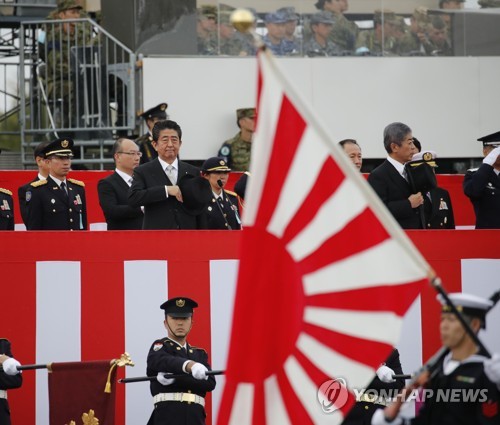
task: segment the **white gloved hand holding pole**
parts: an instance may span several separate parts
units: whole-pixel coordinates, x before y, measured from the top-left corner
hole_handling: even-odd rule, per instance
[[[2,362],[3,369],[6,374],[12,376],[16,375],[20,373],[21,372],[17,370],[17,366],[21,366],[21,363],[13,358],[9,358]]]
[[[168,373],[160,372],[157,375],[157,381],[161,384],[165,386],[171,385],[171,384],[175,382],[175,378],[168,378],[169,374]]]
[[[384,365],[382,365],[377,369],[376,374],[381,381],[385,383],[389,383],[394,382],[393,376],[395,373],[392,369]]]
[[[191,368],[191,373],[194,378],[198,380],[208,380],[208,375],[205,373],[208,371],[207,367],[200,363],[195,363]]]

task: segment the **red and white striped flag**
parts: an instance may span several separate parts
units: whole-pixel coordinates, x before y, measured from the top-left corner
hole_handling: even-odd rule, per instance
[[[271,52],[259,52],[257,125],[253,143],[251,177],[247,193],[239,273],[225,386],[217,424],[251,425],[276,424],[341,423],[355,399],[342,385],[335,396],[332,387],[323,392],[322,383],[342,377],[350,388],[363,388],[371,381],[379,364],[383,362],[398,339],[403,316],[420,291],[430,268],[349,160],[318,122],[311,108],[307,107],[283,76]],[[329,403],[334,405],[333,413],[325,413],[321,407]]]

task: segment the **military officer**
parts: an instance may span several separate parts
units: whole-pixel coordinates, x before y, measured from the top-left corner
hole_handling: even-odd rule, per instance
[[[169,299],[159,307],[165,312],[164,325],[167,331],[167,337],[156,340],[151,346],[147,359],[147,376],[157,376],[157,381],[152,382],[150,388],[155,407],[147,425],[201,425],[205,424],[205,396],[207,392],[213,391],[216,385],[214,377],[206,374],[210,369],[207,353],[204,349],[192,346],[186,341],[193,324],[193,309],[199,305],[191,299],[184,297],[178,297]],[[168,378],[168,374],[186,374],[182,378]]]
[[[423,404],[412,424],[438,425],[459,424],[500,424],[500,357],[497,353],[488,359],[478,348],[459,320],[440,296],[437,297],[442,304],[441,320],[439,325],[442,344],[449,352],[439,361],[431,379],[425,382],[426,391],[422,393],[424,397]],[[475,334],[486,327],[486,313],[493,305],[492,301],[471,294],[453,293],[448,296]],[[372,425],[402,425],[403,419],[398,415],[404,398],[399,396],[396,401],[383,410],[377,410],[372,419]],[[412,383],[404,389],[406,394],[415,390],[424,383],[424,376]]]
[[[59,138],[48,144],[43,151],[44,157],[49,169],[49,175],[46,180],[35,181],[30,184],[31,188],[26,193],[27,217],[27,230],[87,230],[86,200],[85,195],[84,183],[74,179],[67,179],[66,177],[70,170],[73,144],[73,140],[69,138]]]
[[[249,171],[251,152],[251,144],[253,135],[255,128],[255,122],[256,108],[241,108],[236,111],[237,119],[237,124],[240,130],[233,138],[225,141],[218,152],[218,156],[223,158],[227,163],[228,167],[235,171]]]
[[[424,194],[423,215],[425,222],[424,229],[455,229],[454,214],[451,199],[448,191],[437,186],[437,181],[434,169],[438,167],[436,163],[437,155],[435,151],[425,150],[413,155],[412,160],[405,165],[409,181],[413,185],[415,190]]]
[[[14,230],[14,207],[12,193],[9,189],[0,188],[0,230]]]
[[[304,48],[305,54],[310,57],[314,57],[323,56],[321,57],[337,56],[341,54],[340,48],[333,41],[329,40],[329,36],[332,30],[334,23],[333,17],[331,13],[326,11],[322,11],[314,14],[310,21],[312,36],[311,38]]]
[[[476,229],[500,229],[500,131],[477,139],[483,143],[483,153],[484,157],[482,165],[478,168],[468,170],[464,178],[463,187],[465,195],[468,196],[473,205],[476,218]]]
[[[7,399],[7,390],[19,388],[22,384],[22,374],[16,369],[20,364],[15,358],[14,360],[11,350],[11,344],[9,340],[4,338],[0,338],[0,416],[0,425],[10,425],[11,423],[9,405]]]
[[[148,162],[154,159],[158,156],[157,152],[152,145],[153,140],[152,135],[152,130],[156,122],[167,119],[167,115],[166,110],[169,104],[165,103],[160,103],[160,104],[149,109],[139,116],[144,119],[148,129],[148,132],[135,140],[136,144],[137,144],[142,155],[140,159],[141,164]]]
[[[206,209],[208,229],[237,230],[241,230],[241,222],[238,210],[238,201],[237,194],[233,192],[223,189],[227,183],[229,173],[231,170],[224,159],[220,157],[213,157],[206,160],[202,167],[202,175],[209,181],[212,194],[212,198]]]

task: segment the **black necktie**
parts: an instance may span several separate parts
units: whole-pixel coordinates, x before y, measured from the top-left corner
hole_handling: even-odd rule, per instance
[[[64,182],[62,182],[60,186],[60,187],[63,192],[65,196],[68,196],[68,193],[66,187],[66,183]]]

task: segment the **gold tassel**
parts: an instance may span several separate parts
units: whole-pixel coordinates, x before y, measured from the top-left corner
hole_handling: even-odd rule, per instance
[[[110,370],[109,370],[104,392],[107,393],[111,393],[111,376],[114,368],[118,366],[120,367],[129,366],[135,366],[134,362],[132,361],[130,355],[126,352],[121,355],[119,359],[115,359],[111,360],[110,364],[111,364]]]

